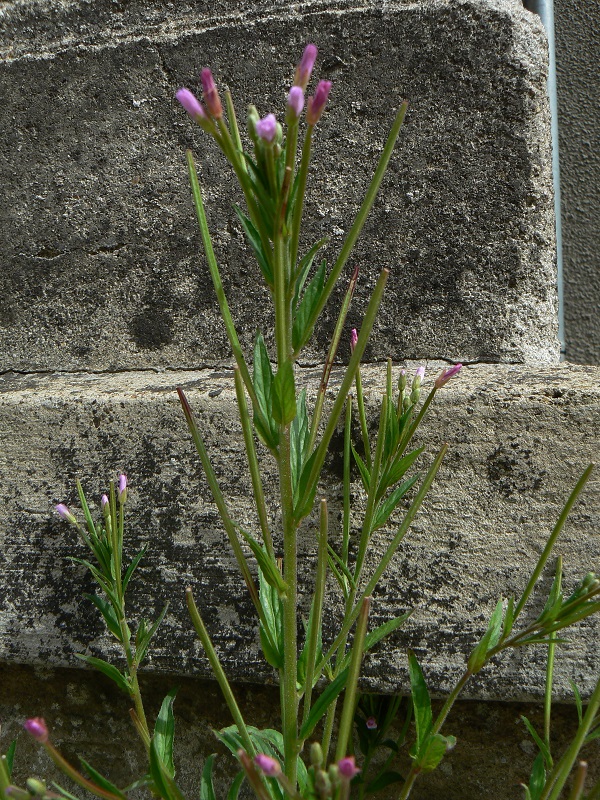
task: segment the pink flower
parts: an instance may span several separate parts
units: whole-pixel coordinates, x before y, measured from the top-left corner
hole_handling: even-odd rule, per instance
[[[271,777],[275,777],[281,773],[281,766],[277,760],[265,754],[257,754],[254,760],[256,765],[263,771],[266,776]]]
[[[55,506],[56,511],[62,519],[71,523],[72,524],[78,524],[75,517],[70,510],[66,505],[61,503]]]
[[[447,369],[438,376],[435,381],[435,388],[438,389],[442,387],[453,377],[459,373],[463,365],[459,363]]]
[[[366,721],[366,725],[367,729],[371,730],[375,730],[378,726],[375,717],[371,716]]]
[[[207,108],[212,117],[219,120],[223,115],[222,104],[210,69],[206,68],[201,71],[201,81],[203,89],[203,97]]]
[[[108,496],[104,493],[101,498],[101,506],[102,510],[104,510],[108,504],[109,502]]]
[[[192,92],[186,88],[180,88],[176,93],[176,98],[187,112],[195,121],[204,120],[206,119],[206,114],[200,103]]]
[[[274,114],[271,113],[263,118],[258,120],[255,125],[256,135],[268,143],[270,143],[274,140],[277,130],[277,122]]]
[[[294,80],[294,85],[300,87],[305,90],[311,75],[316,59],[318,50],[314,44],[308,44],[305,48],[302,58],[296,70]]]
[[[337,763],[339,769],[339,773],[342,779],[348,781],[352,780],[360,771],[356,766],[354,756],[348,756],[339,760]]]
[[[287,103],[289,108],[293,113],[295,118],[299,117],[304,106],[304,92],[300,86],[293,86],[289,91]]]
[[[331,87],[331,81],[321,80],[317,86],[313,97],[309,98],[307,104],[307,123],[310,125],[315,125],[320,118],[322,114],[326,104]]]
[[[25,730],[35,739],[41,743],[46,743],[49,738],[48,730],[44,719],[40,717],[35,717],[27,720],[24,724]]]
[[[422,381],[425,375],[425,366],[421,366],[417,368],[415,375],[415,379],[417,379],[420,381]]]
[[[351,332],[350,340],[350,344],[351,352],[353,353],[355,348],[358,341],[358,336],[357,331],[354,327]]]

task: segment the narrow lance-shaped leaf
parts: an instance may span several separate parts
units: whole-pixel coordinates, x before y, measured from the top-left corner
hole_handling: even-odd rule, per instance
[[[296,397],[293,367],[290,361],[284,361],[280,366],[273,380],[272,393],[272,407],[273,419],[281,425],[287,425],[292,422],[296,414]]]

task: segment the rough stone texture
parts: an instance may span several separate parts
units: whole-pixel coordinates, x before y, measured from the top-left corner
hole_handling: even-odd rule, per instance
[[[121,787],[143,772],[143,754],[135,739],[128,719],[126,700],[101,676],[79,670],[36,670],[10,665],[0,665],[0,716],[6,742],[17,736],[24,718],[43,713],[62,752],[75,763],[79,754]],[[523,792],[519,784],[526,781],[536,752],[520,718],[524,713],[540,730],[542,725],[540,706],[502,703],[458,702],[447,721],[447,731],[457,736],[457,745],[435,772],[418,780],[411,795],[416,800],[521,800]],[[227,723],[230,717],[215,684],[202,680],[178,679],[179,691],[175,702],[176,728],[175,760],[179,782],[187,797],[197,797],[203,758],[216,751],[217,797],[224,797],[235,770],[232,759],[216,741],[209,730]],[[247,685],[233,687],[243,714],[249,722],[261,726],[277,723],[267,713],[278,702],[277,689]],[[65,786],[65,778],[57,774],[48,759],[25,735],[20,734],[14,777],[19,782],[33,774],[58,780]],[[556,705],[553,711],[553,753],[560,754],[571,739],[576,725],[575,707]],[[153,717],[174,681],[163,676],[147,678],[141,683],[147,709]],[[598,745],[597,741],[583,752],[590,763],[589,786],[600,777],[598,769]],[[392,787],[378,796],[385,800],[397,797],[397,789]],[[403,751],[399,766],[405,769],[409,758]]]
[[[600,5],[579,0],[554,0],[560,151],[564,276],[564,301],[567,359],[579,363],[600,363],[600,230],[598,224],[600,212],[600,111],[597,101],[600,91],[600,77],[597,66],[600,59]]]
[[[334,258],[378,157],[395,109],[406,96],[412,105],[378,203],[352,258],[364,268],[356,305],[360,312],[382,266],[392,267],[392,276],[378,336],[368,358],[447,358],[466,361],[551,362],[557,359],[553,229],[544,36],[540,22],[515,0],[431,0],[422,3],[278,2],[247,3],[73,2],[23,0],[2,4],[0,173],[5,195],[0,214],[3,266],[0,288],[0,369],[124,369],[158,367],[193,368],[229,357],[199,245],[184,167],[184,148],[195,148],[209,207],[209,221],[245,347],[266,318],[264,299],[229,203],[236,194],[231,179],[223,180],[222,158],[175,104],[172,93],[183,83],[195,87],[199,68],[210,63],[219,81],[231,88],[241,110],[253,98],[262,112],[283,106],[286,82],[306,40],[315,40],[321,49],[320,74],[335,81],[331,107],[319,128],[310,182],[310,236],[332,235],[327,258]],[[322,358],[323,328],[306,357]]]
[[[73,665],[73,652],[106,653],[111,647],[81,594],[91,588],[82,568],[67,561],[68,554],[81,552],[73,529],[52,514],[52,503],[63,500],[76,507],[74,481],[80,477],[91,499],[98,499],[109,478],[125,468],[131,481],[128,551],[133,554],[144,541],[151,549],[131,596],[134,612],[155,615],[167,598],[171,603],[169,615],[155,642],[150,669],[203,676],[209,673],[184,611],[183,589],[192,584],[226,667],[233,679],[271,681],[273,676],[259,658],[253,617],[198,464],[173,390],[182,384],[197,412],[217,474],[239,524],[256,529],[238,426],[234,416],[231,373],[206,370],[202,372],[3,376],[0,386],[0,483],[6,504],[0,527],[0,549],[6,583],[0,600],[0,661],[61,666]],[[445,693],[462,668],[496,601],[522,589],[566,498],[586,465],[598,457],[598,426],[600,422],[600,370],[566,365],[538,370],[502,365],[470,367],[437,397],[423,436],[429,443],[423,467],[444,440],[451,446],[440,475],[373,602],[372,625],[413,607],[417,608],[407,626],[366,660],[364,685],[384,691],[406,690],[406,646],[416,649],[434,693]],[[487,668],[469,685],[466,696],[522,700],[541,696],[544,652],[535,648],[506,656],[495,669]],[[600,487],[595,477],[572,514],[557,551],[564,555],[567,588],[599,562]],[[600,672],[597,623],[587,622],[565,645],[557,667],[557,697],[569,696],[569,677],[588,693]],[[338,539],[340,441],[334,439],[323,490],[330,499],[332,542]],[[307,606],[316,541],[309,525],[301,536],[301,553],[307,564],[302,603]],[[369,366],[363,377],[372,406],[381,389],[382,369]],[[325,624],[331,633],[339,622],[339,604],[331,587]],[[363,500],[357,484],[353,502],[354,524],[358,524]],[[264,469],[268,497],[276,494],[273,471]],[[305,371],[299,378],[316,387],[317,372]],[[374,552],[381,552],[385,535],[373,542]],[[546,577],[537,598],[549,587]]]

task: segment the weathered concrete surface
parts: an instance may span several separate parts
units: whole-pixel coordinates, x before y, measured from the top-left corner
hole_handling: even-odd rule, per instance
[[[328,2],[316,0],[293,6],[286,2],[239,3],[77,2],[23,0],[2,4],[0,167],[4,196],[0,218],[3,266],[0,288],[0,369],[125,369],[154,367],[195,368],[229,356],[199,244],[184,166],[184,148],[195,149],[208,202],[209,220],[235,316],[245,347],[266,319],[265,300],[229,203],[237,197],[231,179],[223,180],[223,159],[172,99],[181,83],[196,87],[199,68],[210,63],[219,82],[231,88],[241,110],[252,99],[262,112],[282,107],[293,66],[307,41],[314,40],[321,49],[318,75],[334,80],[331,106],[318,131],[308,207],[310,237],[332,235],[327,259],[335,258],[373,169],[396,108],[405,96],[411,107],[379,199],[352,259],[364,269],[356,303],[362,309],[381,267],[391,267],[392,276],[378,336],[368,358],[420,358],[545,363],[557,360],[553,227],[547,106],[545,94],[546,52],[542,25],[515,0],[430,0],[422,3]],[[308,359],[323,357],[325,334],[336,314],[334,305],[308,353]]]
[[[76,506],[74,480],[80,476],[91,500],[98,500],[109,478],[126,469],[131,482],[128,552],[149,541],[150,551],[131,595],[134,613],[156,614],[167,599],[172,606],[152,652],[151,669],[204,676],[209,673],[187,619],[182,598],[185,585],[192,585],[227,670],[235,680],[273,679],[258,657],[256,627],[215,510],[212,505],[175,396],[176,383],[184,386],[199,418],[217,474],[238,523],[256,529],[239,428],[234,416],[231,373],[206,370],[198,372],[3,376],[0,386],[0,483],[5,504],[0,533],[4,580],[0,606],[0,660],[59,666],[73,665],[75,652],[106,653],[110,646],[82,593],[91,589],[82,568],[67,561],[67,555],[82,552],[71,527],[54,516],[51,505],[61,500]],[[382,690],[406,690],[406,646],[416,649],[434,693],[445,693],[460,670],[498,598],[520,591],[569,492],[587,464],[599,457],[600,369],[567,365],[539,370],[504,365],[471,367],[438,395],[423,438],[429,442],[423,468],[444,440],[451,448],[426,503],[373,602],[372,625],[416,606],[410,623],[365,662],[366,685]],[[600,485],[594,476],[570,519],[557,551],[564,555],[566,588],[599,564]],[[486,668],[469,687],[466,696],[523,700],[541,695],[544,652],[533,649],[506,656],[496,668]],[[587,623],[564,645],[557,669],[557,696],[568,696],[571,677],[588,693],[600,673],[598,623]],[[338,542],[340,441],[334,440],[323,491],[330,498],[332,542]],[[307,525],[301,536],[301,556],[307,564],[302,603],[307,603],[315,551],[314,531]],[[372,403],[377,399],[383,377],[381,368],[364,369],[364,380]],[[330,633],[336,630],[340,610],[332,587],[325,620]],[[263,472],[276,527],[275,479],[271,468]],[[353,501],[354,524],[358,526],[363,499],[357,485]],[[315,387],[318,372],[301,371],[298,380]],[[385,535],[373,542],[375,553],[382,549]]]
[[[600,77],[597,67],[600,56],[600,5],[579,0],[554,0],[560,151],[565,308],[565,327],[567,358],[576,363],[600,363],[600,230],[598,223],[600,211],[600,110],[596,99],[600,93]]]
[[[142,747],[137,745],[127,712],[127,701],[101,676],[80,670],[41,670],[0,664],[0,712],[4,742],[10,741],[20,733],[20,727],[26,718],[43,714],[51,728],[55,743],[75,764],[79,754],[121,787],[126,785],[144,771]],[[523,794],[519,784],[527,781],[536,752],[520,718],[524,713],[541,731],[542,715],[540,706],[506,703],[467,702],[457,702],[447,722],[447,732],[457,736],[457,745],[435,772],[418,780],[411,795],[418,800],[521,800]],[[175,757],[178,781],[187,797],[198,797],[202,760],[216,751],[217,797],[224,798],[236,769],[233,759],[213,737],[210,728],[219,728],[231,721],[216,684],[196,679],[178,679],[179,690],[174,707],[176,720]],[[280,723],[268,713],[278,704],[278,689],[245,684],[233,687],[246,721],[261,727]],[[67,785],[46,756],[24,733],[20,734],[15,764],[15,780],[20,783],[32,774],[53,779]],[[568,745],[577,724],[575,707],[556,705],[553,711],[553,751],[556,757]],[[142,690],[151,720],[156,715],[163,697],[173,686],[173,680],[164,676],[143,678]],[[597,741],[583,751],[590,764],[589,786],[600,777]],[[397,797],[397,789],[392,787],[378,796],[385,800]],[[405,748],[399,761],[400,769],[406,769],[409,760]]]

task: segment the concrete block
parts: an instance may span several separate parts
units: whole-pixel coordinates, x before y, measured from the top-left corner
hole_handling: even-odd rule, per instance
[[[539,20],[514,0],[430,0],[420,3],[310,0],[300,6],[282,2],[212,3],[199,8],[195,3],[23,0],[2,4],[0,167],[5,199],[0,213],[3,265],[0,287],[0,370],[192,368],[218,363],[230,356],[199,244],[184,166],[184,148],[195,149],[207,200],[210,225],[243,344],[248,348],[256,330],[268,322],[265,299],[229,203],[238,198],[217,151],[176,105],[172,95],[181,83],[196,87],[200,67],[210,64],[221,85],[230,87],[241,111],[253,99],[262,113],[283,107],[285,87],[305,43],[314,40],[320,47],[319,75],[334,80],[330,109],[319,127],[309,185],[308,236],[332,235],[326,257],[334,259],[372,172],[397,106],[408,97],[410,111],[382,191],[351,261],[363,268],[356,308],[361,312],[382,266],[393,271],[377,338],[367,358],[448,358],[457,360],[547,363],[557,360],[553,217],[547,108],[545,39]],[[336,315],[333,304],[307,353],[308,360],[323,358],[325,337]]]
[[[156,616],[166,599],[172,606],[152,651],[149,671],[204,676],[209,672],[187,619],[183,599],[185,586],[192,585],[225,667],[233,679],[270,682],[274,677],[258,655],[256,626],[178,405],[174,386],[182,385],[196,410],[218,478],[239,524],[257,529],[239,430],[235,417],[231,372],[207,370],[160,373],[5,375],[0,379],[0,481],[5,508],[0,524],[0,550],[5,578],[0,600],[0,661],[72,667],[76,651],[105,655],[113,649],[82,593],[92,588],[81,567],[67,561],[67,555],[83,553],[71,527],[54,516],[52,505],[62,500],[76,507],[75,478],[80,477],[91,500],[98,501],[110,477],[127,470],[130,481],[128,553],[149,542],[150,551],[131,594],[133,612]],[[450,451],[425,504],[373,601],[372,625],[415,607],[411,621],[365,662],[365,686],[382,691],[407,691],[406,648],[411,645],[419,655],[433,692],[446,693],[483,629],[497,599],[521,591],[567,496],[587,464],[598,457],[600,410],[599,368],[562,365],[543,369],[491,364],[470,367],[439,394],[421,438],[428,445],[423,468],[443,441],[449,441]],[[467,697],[521,700],[540,697],[543,690],[544,652],[540,647],[507,655],[468,686]],[[569,520],[556,551],[564,556],[567,589],[599,562],[600,485],[595,475]],[[557,660],[557,695],[570,696],[569,678],[589,693],[600,672],[599,623],[588,621],[570,635]],[[322,492],[330,498],[332,543],[339,541],[340,439],[333,439]],[[315,552],[314,527],[309,522],[301,532],[302,602],[305,609],[310,598]],[[371,418],[385,377],[376,365],[363,370]],[[270,512],[276,521],[276,479],[267,461],[264,474]],[[331,636],[339,622],[340,608],[332,585],[325,624]],[[297,380],[317,388],[318,370],[301,370]],[[357,526],[364,499],[356,484],[353,507]],[[373,542],[374,553],[380,553],[393,527]],[[550,584],[548,573],[541,582],[538,603]],[[429,376],[441,365],[429,364]]]

